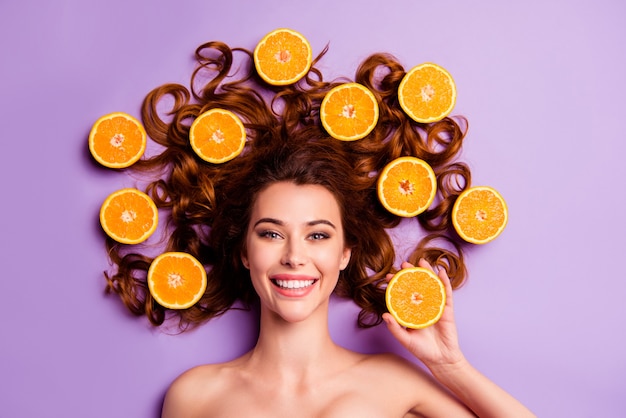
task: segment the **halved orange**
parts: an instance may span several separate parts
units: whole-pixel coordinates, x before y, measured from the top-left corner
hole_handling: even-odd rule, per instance
[[[450,114],[455,105],[457,92],[454,81],[450,73],[440,66],[433,63],[423,63],[412,68],[403,78],[399,86],[398,93],[399,103],[407,115],[417,122],[426,123],[434,122],[442,119]]]
[[[389,282],[386,291],[386,304],[389,311],[400,325],[409,328],[420,329],[434,324],[441,318],[446,304],[446,291],[443,283],[435,273],[428,269],[420,267],[411,267],[398,271]]]
[[[152,296],[161,306],[171,309],[186,309],[197,303],[205,292],[207,284],[207,275],[204,266],[192,255],[182,252],[166,252],[155,258],[149,268],[147,276],[148,287]]]
[[[219,108],[214,108],[203,113],[196,118],[190,128],[190,142],[193,149],[199,157],[208,162],[216,164],[223,163],[232,159],[239,155],[242,151],[245,145],[246,139],[246,134],[244,126],[240,118],[231,111]]]
[[[476,244],[483,244],[491,241],[500,235],[506,226],[508,219],[508,209],[505,201],[498,191],[491,187],[487,186],[476,186],[467,189],[459,195],[453,206],[452,215],[452,219],[455,229],[461,238],[468,242]]]
[[[379,114],[379,108],[375,97],[369,89],[358,83],[344,83],[333,88],[326,94],[321,104],[320,111],[320,117],[322,124],[328,133],[334,138],[345,141],[351,141],[363,138],[373,130],[378,120]]]
[[[256,69],[261,78],[271,85],[286,85],[295,83],[307,74],[312,64],[312,50],[309,42],[301,33],[287,28],[281,28],[270,32],[263,37],[254,49],[253,56]]]
[[[428,163],[421,159],[410,156],[404,156],[396,159],[387,164],[380,174],[377,183],[377,191],[380,202],[389,212],[402,217],[413,217],[425,211],[434,200],[437,188],[437,182],[435,173]]]
[[[146,132],[141,122],[129,114],[121,112],[115,112],[100,117],[94,124],[91,129],[89,136],[89,149],[95,160],[104,166],[111,168],[126,168],[133,164],[141,158],[145,151],[147,143],[147,137]]]
[[[110,194],[103,203],[100,210],[100,223],[106,234],[118,242],[126,244],[137,244],[143,242],[156,230],[158,223],[158,213],[156,205],[148,195],[135,188],[124,188]]]

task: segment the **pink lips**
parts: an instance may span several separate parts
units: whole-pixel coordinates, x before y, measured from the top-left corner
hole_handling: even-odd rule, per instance
[[[271,282],[278,293],[287,297],[302,297],[307,295],[311,292],[318,280],[310,276],[302,275],[280,274],[271,277]]]

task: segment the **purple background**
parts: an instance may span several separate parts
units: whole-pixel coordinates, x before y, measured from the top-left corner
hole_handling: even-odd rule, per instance
[[[524,2],[480,1],[287,1],[60,1],[0,1],[0,92],[2,156],[0,175],[2,196],[1,237],[0,316],[4,322],[0,346],[0,417],[157,417],[167,385],[183,370],[201,363],[227,360],[247,350],[254,341],[255,324],[250,314],[235,311],[191,333],[175,336],[150,328],[145,320],[129,317],[115,298],[104,296],[102,273],[108,266],[97,215],[102,200],[115,189],[136,184],[129,175],[99,168],[89,159],[86,138],[93,122],[106,112],[123,111],[138,115],[141,100],[150,89],[166,82],[188,83],[195,46],[212,39],[252,49],[263,34],[281,25],[297,29],[308,37],[317,53],[329,42],[331,48],[320,64],[328,77],[354,74],[355,67],[369,52],[386,51],[396,55],[407,68],[425,61],[439,62],[454,75],[460,93],[455,113],[467,115],[471,127],[462,157],[473,168],[473,184],[490,184],[502,192],[510,207],[510,223],[495,242],[468,250],[469,282],[455,294],[461,342],[467,357],[486,374],[543,417],[618,417],[626,415],[625,305],[626,275],[622,269],[625,225],[623,163],[626,148],[623,128],[626,63],[626,4],[620,1],[532,0]],[[340,344],[362,351],[390,350],[405,354],[383,327],[362,332],[354,327],[355,307],[349,302],[335,301],[331,307],[332,333]],[[415,225],[407,221],[398,233]]]

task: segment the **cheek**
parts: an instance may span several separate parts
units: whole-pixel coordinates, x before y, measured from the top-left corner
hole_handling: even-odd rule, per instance
[[[337,248],[329,249],[324,251],[317,254],[317,259],[326,269],[331,270],[344,269],[346,262],[345,264],[344,252]]]
[[[266,246],[258,245],[253,241],[247,241],[247,256],[246,258],[248,266],[247,267],[251,272],[254,271],[264,270],[270,263],[272,259],[272,251]]]

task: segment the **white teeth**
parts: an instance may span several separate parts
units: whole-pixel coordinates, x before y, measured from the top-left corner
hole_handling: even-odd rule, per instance
[[[310,286],[316,281],[314,280],[275,280],[276,283],[279,287],[291,289],[298,289]]]

